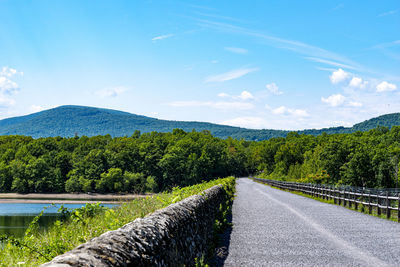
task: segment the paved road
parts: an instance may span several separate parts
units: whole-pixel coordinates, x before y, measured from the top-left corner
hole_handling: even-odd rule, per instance
[[[233,204],[233,226],[229,248],[229,254],[225,261],[225,266],[400,266],[400,224],[353,211],[339,206],[327,204],[266,186],[241,177],[237,182],[237,196]]]

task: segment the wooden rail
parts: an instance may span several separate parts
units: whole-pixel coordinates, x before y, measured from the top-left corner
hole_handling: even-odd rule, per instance
[[[327,200],[333,200],[335,204],[346,206],[350,208],[354,207],[357,211],[361,203],[363,208],[367,208],[370,215],[375,209],[376,213],[379,217],[384,212],[387,218],[391,218],[393,210],[397,213],[397,221],[400,222],[400,192],[382,189],[375,189],[356,187],[337,187],[330,185],[323,185],[288,182],[255,178],[252,178],[256,181],[282,189],[299,192],[315,197],[318,197]]]

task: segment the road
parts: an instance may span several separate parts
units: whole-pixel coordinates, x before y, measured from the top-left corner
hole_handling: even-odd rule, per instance
[[[246,178],[237,179],[237,188],[236,197],[233,204],[233,227],[230,239],[229,252],[223,266],[400,266],[400,224],[354,211],[335,205],[328,204],[269,187]]]

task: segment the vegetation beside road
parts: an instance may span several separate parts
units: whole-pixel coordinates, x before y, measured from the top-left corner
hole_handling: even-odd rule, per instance
[[[86,242],[94,237],[98,236],[107,231],[116,229],[132,221],[137,218],[142,217],[156,210],[177,202],[192,195],[199,194],[203,191],[215,185],[222,184],[225,194],[225,202],[220,208],[221,212],[216,222],[215,229],[217,231],[227,224],[226,217],[227,213],[229,213],[233,198],[235,185],[235,178],[229,177],[222,179],[218,179],[196,185],[181,188],[177,187],[168,193],[162,193],[128,202],[115,209],[104,208],[99,204],[89,204],[82,208],[73,210],[60,209],[60,211],[64,216],[54,224],[54,226],[44,232],[39,230],[36,219],[32,222],[23,239],[15,239],[11,237],[2,237],[4,244],[4,248],[0,250],[0,266],[17,266],[19,262],[21,266],[35,266],[48,261],[54,257],[72,249],[82,243]]]
[[[260,173],[261,178],[311,183],[339,185],[347,185],[374,188],[390,188],[398,186],[398,174],[400,154],[400,126],[389,128],[379,127],[367,132],[357,132],[350,134],[321,135],[316,137],[308,135],[300,135],[296,133],[291,133],[285,138],[276,138],[256,144],[252,154],[253,162]]]

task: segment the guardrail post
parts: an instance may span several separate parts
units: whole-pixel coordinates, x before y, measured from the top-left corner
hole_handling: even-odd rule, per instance
[[[323,185],[321,186],[320,184],[319,188],[320,194],[320,198],[325,199],[324,196],[325,198],[324,193],[324,186]]]
[[[372,212],[371,197],[371,193],[369,190],[368,197],[368,211],[370,215]]]
[[[377,215],[380,216],[381,215],[381,211],[380,204],[381,203],[380,194],[379,196],[377,192]]]
[[[398,193],[398,201],[397,205],[398,203],[397,216],[397,221],[400,222],[400,193]]]
[[[386,206],[387,204],[386,211],[386,217],[389,219],[391,216],[391,211],[389,207],[390,207],[389,194],[388,190],[387,192],[386,190]]]
[[[343,205],[345,208],[346,204],[346,189],[343,189]]]
[[[354,189],[353,188],[349,190],[349,208],[352,208],[353,207],[355,203],[354,202],[354,195],[355,197],[354,193]]]
[[[357,192],[354,192],[354,206],[355,210],[358,210],[358,201],[357,203],[358,199],[357,200],[358,196],[355,194],[358,194],[358,189]]]

